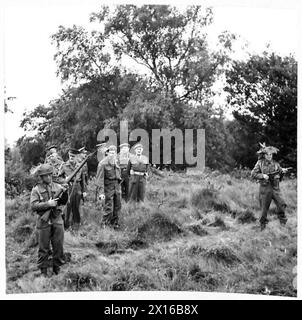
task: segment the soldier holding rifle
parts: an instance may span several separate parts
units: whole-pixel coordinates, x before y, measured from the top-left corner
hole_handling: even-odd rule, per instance
[[[82,197],[84,200],[87,194],[86,191],[86,186],[85,179],[81,170],[74,179],[72,187],[69,195],[69,199],[67,205],[67,210],[65,218],[65,227],[67,230],[70,226],[70,224],[77,230],[81,222],[80,209],[80,204]],[[79,164],[76,158],[78,154],[78,150],[70,148],[69,153],[69,159],[67,162],[63,163],[59,171],[58,176],[61,177],[66,178],[71,175],[73,171],[77,168]]]
[[[63,263],[62,259],[63,255],[64,228],[63,225],[62,210],[60,206],[66,204],[68,196],[66,187],[52,181],[53,168],[48,164],[42,164],[37,169],[37,175],[40,176],[41,181],[33,188],[31,192],[30,203],[32,210],[36,212],[38,216],[37,223],[39,251],[38,252],[38,267],[41,271],[41,275],[47,276],[48,259],[50,252],[50,243],[52,244],[53,256],[53,272],[58,275],[60,267]]]
[[[282,225],[286,225],[287,219],[285,213],[286,204],[281,195],[280,190],[279,184],[282,179],[284,174],[291,168],[282,168],[279,163],[273,160],[273,155],[279,151],[277,148],[270,146],[266,146],[264,142],[264,144],[260,144],[261,148],[258,152],[259,158],[254,168],[251,173],[252,178],[256,179],[260,182],[259,197],[261,209],[260,226],[261,230],[265,229],[268,222],[267,215],[272,200],[274,201],[277,207],[277,212],[279,220]]]

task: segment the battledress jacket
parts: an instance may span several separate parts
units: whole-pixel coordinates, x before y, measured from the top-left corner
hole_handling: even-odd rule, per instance
[[[100,161],[98,165],[95,184],[96,184],[97,190],[99,194],[104,194],[105,189],[106,185],[111,183],[117,180],[119,183],[121,180],[121,174],[120,167],[118,161],[114,162],[116,163],[111,163],[111,161],[109,157],[105,157],[102,161]]]
[[[37,228],[44,228],[49,226],[49,223],[41,220],[41,216],[48,210],[52,210],[52,214],[50,214],[50,223],[57,224],[63,224],[62,214],[62,210],[61,206],[65,204],[68,200],[68,196],[67,192],[64,192],[61,197],[56,208],[50,208],[47,202],[49,199],[53,198],[56,193],[64,188],[58,183],[53,182],[47,186],[46,184],[40,183],[38,184],[32,189],[30,199],[30,205],[32,210],[38,214],[37,223]]]
[[[262,185],[263,186],[270,185],[270,181],[268,180],[263,179],[263,174],[269,174],[275,172],[277,173],[274,177],[274,182],[273,187],[279,188],[279,181],[283,179],[282,178],[284,174],[281,167],[279,163],[273,160],[269,161],[265,159],[261,159],[257,161],[257,162],[251,173],[252,178],[259,180],[261,186]]]

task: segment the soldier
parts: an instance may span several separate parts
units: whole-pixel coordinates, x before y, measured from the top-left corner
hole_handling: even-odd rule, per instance
[[[148,170],[149,162],[147,157],[142,154],[143,150],[143,146],[141,143],[137,143],[134,147],[135,155],[131,156],[128,163],[127,171],[130,176],[129,198],[133,201],[139,202],[140,201],[144,201],[146,184],[146,178],[148,175]]]
[[[86,186],[85,188],[87,189],[88,181],[88,167],[87,162],[86,162],[82,169],[82,174],[83,180]],[[79,164],[84,160],[87,155],[88,151],[84,148],[86,147],[83,147],[78,150],[79,153],[78,158],[78,162]]]
[[[64,162],[60,155],[57,152],[57,146],[53,145],[52,145],[46,149],[46,156],[44,164],[45,163],[50,164],[53,168],[53,178],[52,176],[53,181],[58,182],[59,184],[59,180],[58,176],[59,170],[63,162]]]
[[[124,143],[120,145],[120,152],[118,156],[120,166],[121,170],[121,176],[122,180],[121,185],[122,198],[127,202],[128,201],[129,193],[129,177],[127,169],[130,156],[131,156],[130,151],[129,153],[130,146],[128,143]]]
[[[31,191],[30,203],[32,210],[37,213],[38,217],[36,226],[38,231],[38,242],[39,246],[38,255],[38,268],[40,268],[42,275],[47,276],[48,258],[51,251],[50,248],[50,243],[52,244],[53,256],[53,272],[58,275],[60,267],[64,262],[62,259],[63,255],[63,249],[64,231],[61,205],[64,205],[67,201],[68,196],[65,187],[52,181],[53,168],[48,164],[42,164],[37,169],[37,175],[40,176],[41,181]],[[59,190],[63,190],[63,195],[58,199],[53,199],[54,196]],[[49,219],[45,217],[44,213],[51,210],[49,217]]]
[[[270,146],[266,146],[265,144],[261,144],[261,149],[257,152],[259,156],[258,160],[254,168],[251,173],[252,178],[259,180],[260,183],[259,198],[261,210],[260,226],[261,230],[264,230],[268,222],[267,217],[267,213],[270,206],[271,201],[273,200],[277,207],[277,213],[281,224],[284,225],[286,224],[287,220],[285,213],[286,204],[282,197],[280,193],[279,183],[282,179],[283,175],[287,172],[287,169],[282,169],[279,163],[273,160],[273,154],[277,153],[278,149],[274,147]]]
[[[69,194],[69,199],[67,205],[67,210],[65,218],[65,228],[68,229],[71,223],[74,229],[78,229],[81,221],[80,212],[80,203],[83,196],[84,199],[87,195],[86,190],[86,183],[85,185],[82,172],[80,171],[77,175],[73,181],[73,185]],[[69,151],[69,159],[67,162],[63,163],[59,171],[59,177],[63,177],[66,178],[71,175],[78,165],[78,162],[76,161],[76,157],[78,154],[78,150],[71,148]],[[70,216],[72,212],[72,217]]]
[[[105,205],[104,214],[101,222],[105,225],[112,226],[115,228],[119,227],[118,221],[119,217],[119,213],[121,208],[121,187],[120,189],[121,175],[120,168],[118,163],[116,150],[116,146],[112,145],[108,147],[108,155],[102,160],[99,163],[97,171],[96,180],[97,191],[99,195],[99,200],[105,200]]]

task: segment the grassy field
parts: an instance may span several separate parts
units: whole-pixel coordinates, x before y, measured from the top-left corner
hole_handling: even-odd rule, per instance
[[[153,175],[148,182],[146,200],[144,204],[123,204],[120,221],[122,229],[118,231],[100,227],[102,209],[94,204],[92,182],[88,200],[82,207],[82,224],[78,232],[65,232],[65,252],[70,254],[70,261],[62,267],[60,275],[43,278],[36,266],[37,250],[32,237],[35,219],[29,208],[29,195],[25,194],[21,197],[6,200],[6,253],[7,293],[49,292],[53,291],[160,290],[246,293],[288,296],[296,296],[297,293],[293,285],[295,275],[293,269],[297,263],[297,181],[293,179],[281,182],[281,189],[288,206],[287,210],[288,222],[285,227],[280,225],[272,205],[269,217],[270,221],[266,230],[260,233],[256,219],[259,214],[258,185],[248,179],[214,173],[189,175],[165,172],[163,179]]]

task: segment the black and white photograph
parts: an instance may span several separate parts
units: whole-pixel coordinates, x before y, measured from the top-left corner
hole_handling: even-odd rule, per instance
[[[4,2],[2,18],[3,66],[2,70],[4,103],[1,118],[3,126],[3,199],[5,210],[2,229],[5,234],[5,271],[5,296],[50,293],[63,293],[75,295],[80,292],[101,293],[108,292],[141,293],[155,298],[155,293],[220,294],[224,297],[283,298],[297,298],[298,205],[297,188],[298,85],[299,13],[296,1],[211,1],[171,2],[78,0],[24,1],[13,0]]]

